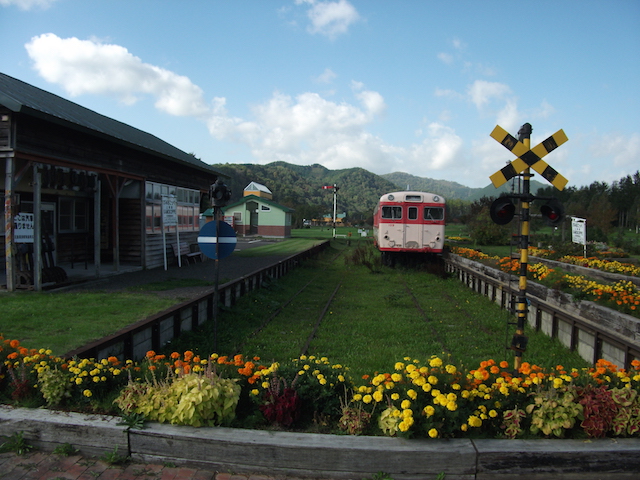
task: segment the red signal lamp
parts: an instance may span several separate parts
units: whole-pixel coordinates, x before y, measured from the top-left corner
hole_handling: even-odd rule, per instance
[[[540,208],[540,211],[544,220],[547,225],[552,226],[556,226],[561,223],[564,218],[564,209],[561,203],[554,199],[550,200]]]
[[[490,215],[493,222],[499,225],[505,225],[509,223],[514,217],[516,208],[514,204],[510,198],[506,197],[500,197],[493,202],[490,208]]]

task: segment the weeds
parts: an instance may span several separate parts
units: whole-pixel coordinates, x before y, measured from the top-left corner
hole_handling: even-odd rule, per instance
[[[64,456],[68,456],[75,455],[79,451],[69,443],[65,443],[61,445],[60,445],[53,450],[53,453],[59,455]]]
[[[123,465],[129,462],[130,459],[129,456],[123,455],[118,454],[118,445],[116,445],[113,450],[104,454],[101,458],[102,460],[111,465]]]
[[[9,452],[14,452],[18,455],[23,455],[27,453],[33,449],[33,446],[28,443],[24,438],[23,431],[19,431],[10,436],[7,441],[0,445],[0,453]]]
[[[115,425],[122,426],[127,426],[127,430],[132,429],[137,429],[141,430],[145,428],[146,415],[134,412],[128,413],[123,412],[121,415],[122,420]]]

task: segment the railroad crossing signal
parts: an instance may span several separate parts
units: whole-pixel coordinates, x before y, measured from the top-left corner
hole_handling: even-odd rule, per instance
[[[498,188],[512,178],[521,173],[528,168],[532,168],[559,190],[563,190],[569,181],[545,162],[542,158],[568,140],[567,136],[562,129],[546,139],[535,147],[530,149],[510,134],[500,126],[496,126],[490,136],[499,142],[518,157],[502,169],[490,176],[493,185]]]
[[[524,333],[528,310],[526,295],[530,220],[530,201],[545,199],[530,194],[530,169],[531,167],[560,191],[567,185],[567,179],[546,163],[542,158],[568,140],[563,130],[560,130],[535,147],[530,149],[531,124],[526,123],[520,128],[518,140],[498,125],[490,135],[518,157],[503,168],[489,177],[496,189],[515,176],[523,174],[522,193],[504,196],[495,200],[491,206],[490,214],[493,221],[500,225],[505,225],[511,221],[515,214],[514,199],[519,199],[521,204],[519,241],[520,245],[520,273],[518,301],[516,305],[517,327],[510,346],[515,353],[514,367],[517,371],[522,363],[522,356],[526,349],[528,340]],[[563,206],[556,200],[552,198],[541,208],[541,213],[549,225],[555,226],[563,220]]]

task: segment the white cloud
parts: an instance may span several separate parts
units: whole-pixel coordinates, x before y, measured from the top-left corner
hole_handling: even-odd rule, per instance
[[[326,68],[323,73],[316,77],[315,81],[319,83],[328,84],[332,83],[338,75],[329,68]]]
[[[347,32],[350,25],[358,21],[360,17],[354,6],[346,0],[328,1],[306,0],[295,0],[296,5],[305,4],[310,6],[307,15],[311,23],[307,30],[311,33],[324,35],[332,39]]]
[[[45,9],[49,8],[49,7],[58,0],[0,0],[0,6],[9,7],[14,5],[21,9],[26,11],[37,8]]]
[[[144,63],[125,48],[118,45],[101,43],[95,40],[81,40],[74,37],[63,39],[51,33],[47,33],[33,38],[25,45],[29,55],[34,62],[34,67],[42,77],[48,81],[59,85],[72,96],[87,94],[102,94],[114,96],[127,105],[137,102],[141,94],[150,95],[155,98],[155,105],[158,109],[170,114],[184,116],[199,116],[207,114],[210,110],[203,100],[203,91],[187,78],[156,66]]]
[[[607,163],[612,164],[617,167],[625,167],[626,169],[637,170],[638,164],[638,158],[640,158],[640,134],[635,133],[627,137],[619,134],[613,134],[601,136],[591,136],[589,150],[594,157],[600,160],[604,159]]]
[[[437,58],[444,63],[449,65],[453,64],[454,60],[454,56],[448,53],[437,53]]]
[[[504,84],[496,82],[488,82],[484,80],[476,80],[468,89],[468,93],[471,100],[479,110],[495,99],[501,100],[511,93],[510,88]]]

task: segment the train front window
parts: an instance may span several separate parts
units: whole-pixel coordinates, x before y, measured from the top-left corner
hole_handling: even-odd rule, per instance
[[[382,219],[388,219],[397,220],[402,219],[402,207],[398,206],[382,206]]]
[[[444,220],[444,208],[440,207],[424,207],[424,220],[429,220],[433,221]]]
[[[412,206],[411,205],[408,209],[408,219],[411,220],[416,220],[418,217],[418,207]]]

